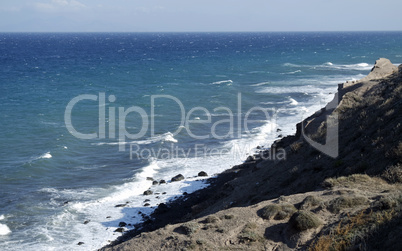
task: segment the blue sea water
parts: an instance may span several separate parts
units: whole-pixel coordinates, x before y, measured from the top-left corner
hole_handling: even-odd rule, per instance
[[[339,82],[359,79],[368,74],[377,58],[386,57],[396,64],[402,63],[402,32],[346,32],[322,33],[0,33],[0,245],[2,250],[96,250],[119,236],[115,231],[121,220],[132,225],[144,219],[137,212],[149,213],[160,203],[205,186],[204,182],[195,177],[200,170],[213,175],[242,162],[257,145],[268,146],[281,135],[295,133],[295,123],[323,106],[332,99]],[[64,118],[70,101],[82,97],[71,109],[71,122],[75,130],[86,135],[95,134],[96,138],[85,139],[74,137]],[[155,186],[146,177],[169,180],[179,172],[186,177],[184,181]],[[141,194],[150,187],[156,194],[146,197]],[[144,132],[141,137],[126,137],[122,132],[133,135]],[[144,207],[144,199],[150,199],[151,207]],[[126,208],[114,207],[127,202]],[[191,120],[187,128],[183,121]],[[243,122],[248,117],[247,129]]]

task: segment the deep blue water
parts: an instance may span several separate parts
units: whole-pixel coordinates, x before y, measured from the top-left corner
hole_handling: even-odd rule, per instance
[[[296,122],[329,102],[339,83],[366,76],[378,57],[386,57],[396,64],[402,63],[402,32],[346,32],[342,33],[58,33],[0,33],[0,217],[0,234],[6,232],[6,225],[12,232],[0,237],[0,244],[6,251],[29,247],[38,250],[77,249],[89,250],[98,248],[117,236],[113,232],[121,219],[139,221],[130,217],[139,211],[150,212],[153,208],[144,208],[142,194],[151,184],[145,177],[170,179],[175,174],[182,173],[187,177],[195,176],[201,169],[211,174],[220,172],[244,160],[250,149],[243,149],[235,158],[225,154],[217,156],[217,152],[201,150],[201,154],[195,150],[196,145],[219,151],[231,151],[240,145],[269,145],[278,135],[275,128],[281,128],[283,134],[294,133]],[[98,101],[84,100],[77,103],[72,110],[72,124],[77,131],[87,134],[99,133],[99,110],[105,109],[105,139],[78,139],[68,131],[64,118],[67,105],[74,98],[84,94],[92,95],[99,99],[104,94],[107,102],[100,108]],[[145,127],[144,136],[136,139],[121,139],[144,151],[144,158],[130,158],[130,144],[123,144],[125,151],[119,151],[120,109],[124,112],[132,106],[144,110],[147,118],[135,111],[127,115],[125,129],[128,133],[137,134]],[[171,184],[162,189],[168,193],[151,199],[151,207],[204,184],[189,179],[187,183]],[[173,147],[190,150],[188,157],[168,158],[162,155],[150,157],[145,153]],[[190,125],[191,133],[210,137],[198,140],[180,126],[182,117],[187,115],[195,122]],[[276,121],[268,120],[260,110],[247,113],[256,106],[271,109],[278,109]],[[153,95],[170,95],[180,101],[186,112],[182,115],[178,102],[165,97],[156,99],[153,108],[151,102]],[[234,113],[234,133],[230,133],[230,122],[213,124],[229,118],[229,110]],[[250,133],[239,127],[237,117],[244,119],[247,114]],[[128,202],[132,210],[115,209],[113,205]],[[144,126],[145,121],[150,122],[154,120],[154,135],[151,135],[151,125]],[[82,247],[75,244],[79,241],[86,242]],[[110,123],[114,116],[116,122],[113,128]],[[109,131],[110,127],[115,130],[115,138]],[[204,107],[193,112],[188,112],[195,107]],[[212,137],[212,131],[223,138]],[[90,225],[81,223],[90,219]],[[110,109],[116,113],[110,117]],[[239,111],[239,94],[241,102]]]

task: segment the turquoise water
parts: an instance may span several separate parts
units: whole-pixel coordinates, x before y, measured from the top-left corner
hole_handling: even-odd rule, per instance
[[[378,57],[387,57],[395,64],[402,63],[402,32],[357,32],[351,33],[82,33],[0,33],[0,132],[0,217],[0,245],[6,250],[25,248],[40,250],[89,250],[101,247],[118,236],[114,231],[120,221],[135,223],[142,220],[138,215],[138,210],[149,214],[153,207],[144,207],[142,192],[152,186],[146,177],[168,180],[178,173],[192,177],[202,170],[215,174],[243,161],[256,145],[268,145],[279,136],[276,129],[281,128],[281,134],[295,133],[294,124],[321,107],[332,98],[338,83],[367,75]],[[150,197],[152,206],[206,185],[189,177],[185,182],[158,186],[153,190],[167,193]],[[74,129],[85,134],[97,133],[98,138],[80,139],[71,134],[65,122],[66,108],[70,101],[85,94],[90,95],[98,100],[81,100],[72,109],[71,118]],[[141,109],[147,116],[134,112],[125,115],[123,131],[119,110],[126,111],[131,107]],[[136,138],[121,137],[120,132],[137,134],[144,128],[144,135]],[[187,129],[181,122],[186,116],[194,122]],[[99,126],[99,111],[105,110],[105,121]],[[228,109],[233,113],[233,134],[230,126]],[[127,201],[130,205],[123,209],[113,207]],[[268,117],[259,110],[252,107],[261,107],[270,112]],[[247,115],[249,120],[247,133],[243,123]],[[99,105],[99,100],[104,94],[106,103]],[[130,146],[142,154],[138,156],[132,150],[130,155]],[[98,134],[105,125],[105,136]],[[207,137],[203,139],[196,138],[190,134]],[[204,107],[192,113],[191,108]],[[80,241],[85,242],[82,246],[75,245]],[[155,128],[152,135],[151,120]]]

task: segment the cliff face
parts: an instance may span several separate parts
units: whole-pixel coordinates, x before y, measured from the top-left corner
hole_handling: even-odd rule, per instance
[[[338,93],[330,104],[298,125],[298,133],[294,136],[289,136],[273,144],[271,150],[282,148],[286,149],[287,159],[282,161],[260,160],[252,161],[232,168],[211,181],[211,187],[188,196],[185,200],[173,202],[164,210],[157,210],[148,223],[141,226],[143,230],[133,231],[120,240],[127,241],[103,250],[180,250],[184,248],[197,250],[238,249],[266,250],[305,249],[325,250],[329,248],[356,247],[363,244],[370,248],[376,248],[381,240],[381,233],[391,233],[395,235],[387,243],[381,243],[390,247],[397,247],[401,232],[396,229],[400,221],[402,168],[402,66],[396,67],[386,59],[379,59],[370,74],[362,80],[340,84]],[[337,143],[337,155],[335,159],[326,155],[308,143],[313,141],[323,145],[329,140]],[[327,138],[328,132],[336,127],[337,134]]]

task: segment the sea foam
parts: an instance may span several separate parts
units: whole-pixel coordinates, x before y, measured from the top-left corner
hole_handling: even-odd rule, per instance
[[[11,232],[10,228],[6,225],[4,224],[0,224],[0,236],[3,235],[3,236],[6,235],[10,234]],[[0,215],[0,220],[4,220],[5,218],[5,216],[4,215]]]

